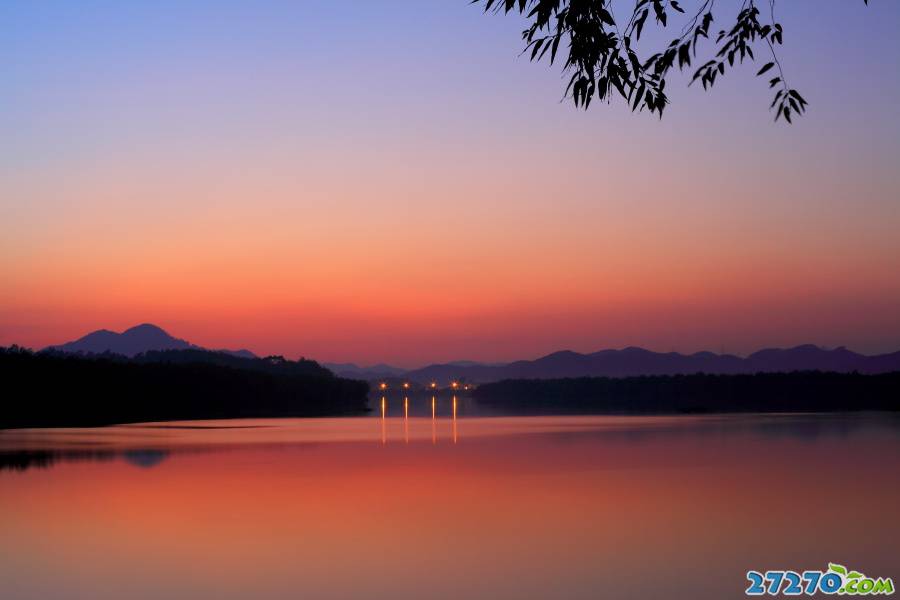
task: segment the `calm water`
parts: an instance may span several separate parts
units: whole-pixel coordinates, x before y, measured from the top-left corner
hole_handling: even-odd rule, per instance
[[[856,416],[590,417],[453,418],[449,409],[423,417],[208,422],[70,430],[0,431],[0,598],[12,599],[483,598],[742,598],[747,568],[825,569],[827,561],[841,562],[872,575],[900,577],[900,430],[897,418]]]

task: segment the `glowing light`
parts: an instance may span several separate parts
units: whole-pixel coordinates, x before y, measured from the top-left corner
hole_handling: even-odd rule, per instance
[[[432,441],[433,445],[436,444],[436,397],[432,395]]]
[[[410,385],[408,382],[404,382],[403,384],[403,388],[405,389],[409,389]]]
[[[382,382],[379,384],[379,388],[382,390],[386,390],[388,386],[387,387],[387,383],[383,382]]]
[[[432,389],[436,389],[437,387],[437,383],[435,382],[431,382],[430,384],[430,388]]]
[[[457,400],[456,396],[453,396],[452,401],[452,429],[453,441],[455,445],[458,439],[457,424]]]
[[[386,443],[386,423],[385,419],[386,413],[386,398],[382,395],[381,402],[381,415],[382,437],[382,444],[385,445]]]
[[[404,396],[404,433],[405,443],[409,444],[409,434],[408,411],[408,398]]]
[[[459,383],[455,381],[454,380],[451,384],[451,386],[453,389],[457,389],[459,387]]]

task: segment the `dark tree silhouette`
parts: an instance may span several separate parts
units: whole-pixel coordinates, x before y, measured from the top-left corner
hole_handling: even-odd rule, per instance
[[[586,109],[594,98],[609,101],[615,94],[625,99],[633,111],[646,109],[661,116],[669,100],[665,93],[666,79],[674,67],[680,70],[693,69],[691,84],[698,82],[707,89],[736,64],[755,60],[760,49],[767,59],[756,75],[766,77],[774,95],[770,108],[775,112],[775,121],[782,117],[788,122],[806,111],[807,101],[789,85],[775,48],[783,43],[783,26],[776,21],[776,0],[743,0],[739,3],[727,2],[729,9],[736,12],[715,35],[711,49],[704,46],[716,21],[713,11],[717,0],[693,0],[694,6],[687,13],[678,0],[629,0],[627,12],[615,13],[613,0],[472,0],[472,4],[483,4],[485,11],[523,14],[531,23],[521,34],[532,62],[547,58],[552,65],[559,54],[564,57],[563,68],[570,76],[565,93],[579,107]],[[640,52],[637,47],[647,21],[665,29],[675,17],[681,17],[672,30],[678,34],[664,49],[650,53]],[[697,56],[709,56],[709,60],[699,63]]]
[[[0,349],[0,398],[0,428],[96,426],[120,423],[205,419],[332,416],[366,413],[368,383],[339,378],[313,360],[290,361],[279,356],[252,359],[196,349],[147,352],[132,358],[113,354],[81,355],[50,351],[35,353],[17,346]]]
[[[731,375],[715,375],[699,373],[690,375],[627,377],[623,378],[593,377],[555,379],[515,379],[481,385],[472,393],[479,404],[511,412],[528,413],[668,414],[681,413],[900,411],[900,372],[870,375],[813,371],[800,371],[788,373],[766,373]]]

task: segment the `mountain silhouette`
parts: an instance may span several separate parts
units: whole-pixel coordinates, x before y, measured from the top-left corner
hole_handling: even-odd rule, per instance
[[[82,354],[96,354],[111,353],[131,357],[150,351],[173,350],[204,349],[179,338],[175,338],[161,328],[153,324],[145,323],[136,326],[119,333],[104,329],[92,332],[76,340],[59,345],[49,346],[45,350]],[[224,353],[244,358],[254,358],[257,356],[248,350],[223,350],[217,349],[211,351]]]
[[[340,377],[371,380],[389,378],[400,376],[407,370],[400,368],[381,363],[367,367],[362,367],[352,363],[322,363],[322,365],[330,370]]]
[[[522,360],[503,365],[470,364],[461,362],[431,365],[406,372],[404,376],[413,381],[424,383],[431,381],[445,382],[451,379],[458,379],[473,383],[485,383],[509,379],[542,379],[580,377],[625,377],[645,375],[670,375],[704,373],[711,374],[736,374],[786,372],[817,370],[849,373],[854,372],[870,374],[900,371],[900,352],[873,356],[859,354],[842,347],[830,350],[811,345],[803,345],[787,349],[763,349],[744,358],[735,355],[706,352],[683,354],[674,352],[660,353],[636,347],[630,347],[618,350],[611,349],[585,354],[564,350],[533,360]]]
[[[454,379],[475,383],[486,383],[509,379],[545,379],[579,377],[626,377],[646,375],[713,374],[738,374],[810,371],[854,372],[873,374],[900,371],[900,352],[872,356],[860,354],[843,347],[827,349],[808,344],[785,349],[771,348],[760,350],[746,357],[708,352],[684,354],[674,352],[660,353],[637,347],[603,350],[585,354],[567,350],[558,351],[534,360],[521,360],[505,364],[457,361],[408,370],[384,364],[363,367],[350,363],[326,363],[322,365],[340,376],[372,381],[402,377],[423,384],[436,381],[442,384]],[[173,337],[160,327],[150,324],[142,324],[119,333],[103,329],[91,333],[74,341],[46,348],[50,350],[83,354],[101,354],[107,352],[132,357],[146,352],[170,350],[206,350],[185,340]],[[256,358],[249,350],[211,350],[243,358]]]

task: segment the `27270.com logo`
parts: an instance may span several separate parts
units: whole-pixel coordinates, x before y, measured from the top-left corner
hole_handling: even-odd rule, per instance
[[[804,571],[800,573],[793,571],[782,571],[770,570],[763,573],[753,570],[748,571],[746,576],[750,584],[745,593],[750,596],[783,594],[787,596],[804,594],[811,595],[818,593],[830,595],[891,595],[895,592],[892,578],[871,578],[858,571],[848,570],[844,565],[829,563],[827,571]]]

